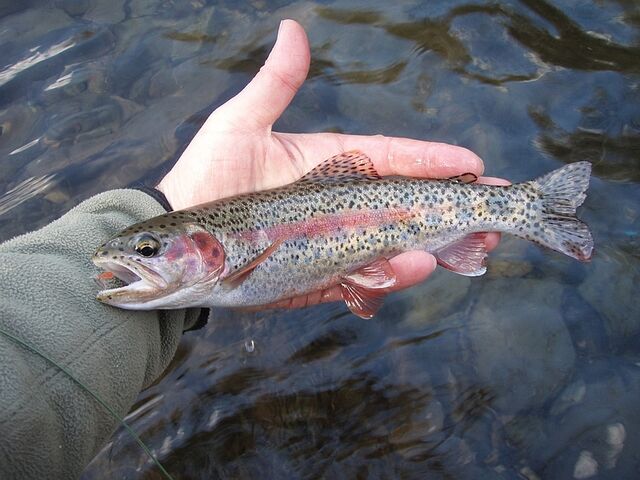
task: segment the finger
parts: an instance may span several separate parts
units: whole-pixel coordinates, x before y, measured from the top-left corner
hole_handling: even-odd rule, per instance
[[[491,251],[497,247],[499,243],[501,238],[501,234],[496,232],[489,232],[486,236],[484,241],[487,251]]]
[[[394,257],[389,260],[391,266],[396,277],[396,283],[391,287],[384,290],[390,292],[396,291],[408,288],[418,284],[426,280],[438,266],[434,256],[425,251],[408,251],[400,254]],[[320,297],[320,303],[339,300],[343,299],[340,287],[336,286],[323,291]]]
[[[408,251],[400,254],[390,259],[390,263],[396,275],[397,282],[388,290],[393,291],[404,289],[420,283],[433,273],[437,265],[436,260],[434,256],[424,251]]]
[[[500,178],[496,177],[490,177],[482,176],[478,178],[477,183],[489,185],[500,186],[507,186],[511,185],[511,182],[505,179]]]
[[[211,115],[218,121],[226,120],[235,125],[242,125],[245,129],[269,128],[280,116],[287,107],[306,78],[310,63],[310,52],[307,36],[302,26],[293,20],[286,19],[281,22],[275,44],[264,65],[252,80],[241,92],[218,109]]]
[[[473,152],[465,148],[442,143],[421,141],[407,138],[389,137],[379,135],[370,137],[348,136],[344,141],[346,150],[357,149],[357,145],[370,156],[379,173],[384,176],[391,175],[432,178],[446,178],[465,173],[483,174],[484,165],[481,159]]]
[[[465,148],[442,143],[395,137],[388,137],[380,135],[367,136],[326,133],[306,134],[288,134],[278,133],[273,135],[290,145],[294,144],[307,170],[336,154],[351,150],[359,150],[370,157],[378,173],[384,176],[394,175],[427,178],[446,178],[465,173],[483,174],[484,164],[476,154]]]

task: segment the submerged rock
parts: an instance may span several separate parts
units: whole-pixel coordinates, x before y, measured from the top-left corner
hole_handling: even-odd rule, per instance
[[[607,333],[605,329],[605,322],[602,317],[582,296],[574,286],[565,289],[562,306],[563,316],[568,328],[576,349],[580,357],[588,358],[600,356],[608,351],[609,342]]]
[[[528,463],[541,478],[572,478],[580,479],[604,476],[608,478],[632,478],[637,466],[637,452],[640,447],[640,435],[631,427],[640,423],[640,412],[637,407],[637,399],[640,392],[640,370],[638,366],[615,360],[608,360],[588,365],[580,374],[559,396],[552,405],[550,412],[542,411],[538,414],[516,417],[505,426],[506,440],[521,453],[521,461]]]
[[[606,452],[605,459],[605,467],[610,469],[615,467],[619,456],[624,448],[626,436],[626,430],[623,424],[618,422],[606,426],[606,442],[611,448]]]
[[[550,411],[550,415],[556,415],[564,413],[569,408],[583,401],[586,393],[586,386],[583,379],[578,379],[566,387],[552,405]]]
[[[433,323],[452,313],[461,309],[471,286],[471,278],[449,272],[440,269],[430,277],[428,281],[419,287],[409,301],[410,305],[403,321],[403,325],[419,328]]]
[[[592,477],[598,473],[598,462],[593,458],[593,454],[587,450],[583,450],[580,454],[574,468],[573,474],[573,478],[578,479],[584,479]]]
[[[601,250],[599,257],[595,259],[590,273],[579,288],[580,293],[604,319],[606,332],[612,345],[624,345],[629,338],[640,333],[640,317],[638,313],[637,301],[638,285],[640,285],[640,267],[637,258],[621,250],[614,250],[606,247]]]
[[[505,414],[513,414],[522,409],[541,405],[563,385],[572,372],[575,359],[574,347],[560,312],[562,289],[560,285],[548,281],[502,279],[486,282],[477,303],[472,309],[467,330],[471,348],[475,355],[475,364],[480,382],[493,393],[492,406]]]

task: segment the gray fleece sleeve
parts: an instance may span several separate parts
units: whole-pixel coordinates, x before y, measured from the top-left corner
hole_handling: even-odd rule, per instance
[[[89,387],[123,417],[141,390],[155,380],[168,364],[175,353],[182,331],[195,322],[199,310],[137,312],[118,309],[101,304],[94,299],[98,288],[93,279],[98,270],[91,262],[91,255],[99,245],[128,225],[165,212],[150,196],[135,190],[115,190],[98,195],[82,203],[59,219],[39,230],[13,239],[0,245],[0,327],[40,350],[56,362],[70,370],[77,379]],[[116,428],[117,422],[93,399],[62,372],[34,354],[0,334],[0,478],[76,478]]]

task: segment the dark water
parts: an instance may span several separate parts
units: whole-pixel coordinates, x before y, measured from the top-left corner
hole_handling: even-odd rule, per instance
[[[640,474],[640,289],[640,6],[634,0],[565,1],[348,1],[344,2],[99,0],[0,3],[0,234],[3,239],[47,223],[93,193],[142,181],[157,182],[179,155],[208,113],[242,88],[267,55],[281,17],[296,18],[307,28],[314,61],[309,79],[277,126],[280,131],[328,131],[398,135],[465,145],[485,159],[487,173],[521,181],[578,159],[593,162],[595,175],[581,215],[593,228],[597,253],[587,266],[508,237],[492,256],[487,276],[471,279],[440,271],[424,284],[390,297],[377,318],[368,322],[350,315],[341,304],[279,314],[243,315],[223,311],[206,329],[187,334],[166,377],[142,394],[127,420],[176,478],[637,478]],[[122,429],[86,469],[85,478],[160,478],[156,469]]]

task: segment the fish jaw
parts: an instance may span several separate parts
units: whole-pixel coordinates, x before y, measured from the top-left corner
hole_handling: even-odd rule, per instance
[[[103,303],[127,309],[141,309],[150,301],[166,295],[175,291],[176,287],[175,283],[169,281],[157,272],[141,263],[124,259],[107,259],[97,256],[93,260],[94,264],[112,274],[126,284],[123,286],[102,290],[97,293],[96,298]]]

